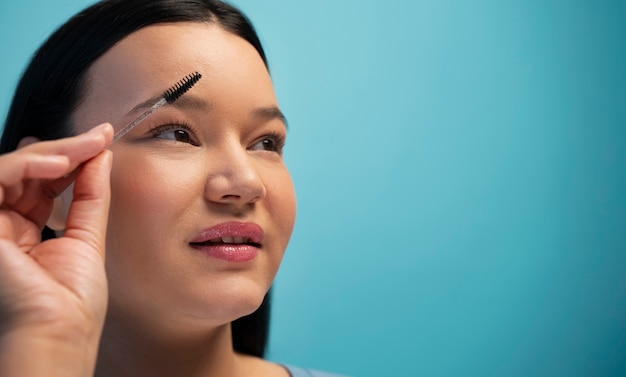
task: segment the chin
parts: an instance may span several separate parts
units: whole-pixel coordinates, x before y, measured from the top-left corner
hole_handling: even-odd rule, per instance
[[[210,298],[201,298],[188,308],[187,314],[192,318],[199,320],[206,319],[208,323],[221,323],[225,324],[253,313],[261,306],[268,290],[259,286],[252,285],[245,287],[232,287],[229,289],[221,290],[217,299],[213,293]]]

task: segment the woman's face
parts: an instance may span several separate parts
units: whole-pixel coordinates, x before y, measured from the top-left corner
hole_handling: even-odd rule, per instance
[[[185,76],[196,71],[202,74],[200,81],[173,105],[166,105],[110,147],[114,156],[111,181],[112,196],[107,237],[106,269],[109,279],[110,313],[178,325],[225,323],[255,310],[272,283],[291,234],[295,217],[295,197],[291,179],[282,159],[282,146],[286,133],[286,125],[278,106],[268,72],[256,50],[246,41],[214,24],[196,23],[173,23],[147,27],[128,36],[102,56],[90,69],[84,98],[71,120],[81,132],[107,120],[118,130],[146,109],[132,110],[138,105],[163,92]]]

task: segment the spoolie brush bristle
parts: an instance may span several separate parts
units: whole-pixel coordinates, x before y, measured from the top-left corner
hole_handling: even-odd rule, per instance
[[[173,86],[163,93],[163,96],[169,104],[173,103],[196,84],[202,76],[199,72],[195,72],[187,76],[182,79]]]

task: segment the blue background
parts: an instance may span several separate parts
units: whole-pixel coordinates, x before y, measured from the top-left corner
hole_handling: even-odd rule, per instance
[[[359,376],[626,376],[626,1],[534,0],[303,1],[283,0],[235,0],[255,23],[267,50],[279,99],[291,125],[286,157],[296,184],[300,211],[294,235],[276,284],[270,359]],[[33,50],[58,25],[90,0],[23,1],[0,4],[0,110],[4,116],[17,79]]]

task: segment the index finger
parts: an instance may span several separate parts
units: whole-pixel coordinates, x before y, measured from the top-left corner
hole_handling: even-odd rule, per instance
[[[88,132],[77,136],[55,140],[38,142],[4,155],[0,157],[0,186],[6,186],[15,184],[25,179],[36,179],[40,178],[49,179],[59,178],[71,172],[82,163],[92,158],[106,148],[113,136],[113,127],[109,124],[104,124],[94,128]]]
[[[36,142],[18,150],[47,156],[54,155],[60,155],[69,157],[72,170],[82,163],[94,157],[109,145],[113,137],[113,127],[108,123],[104,123],[86,132],[76,136],[53,140],[48,141]]]

